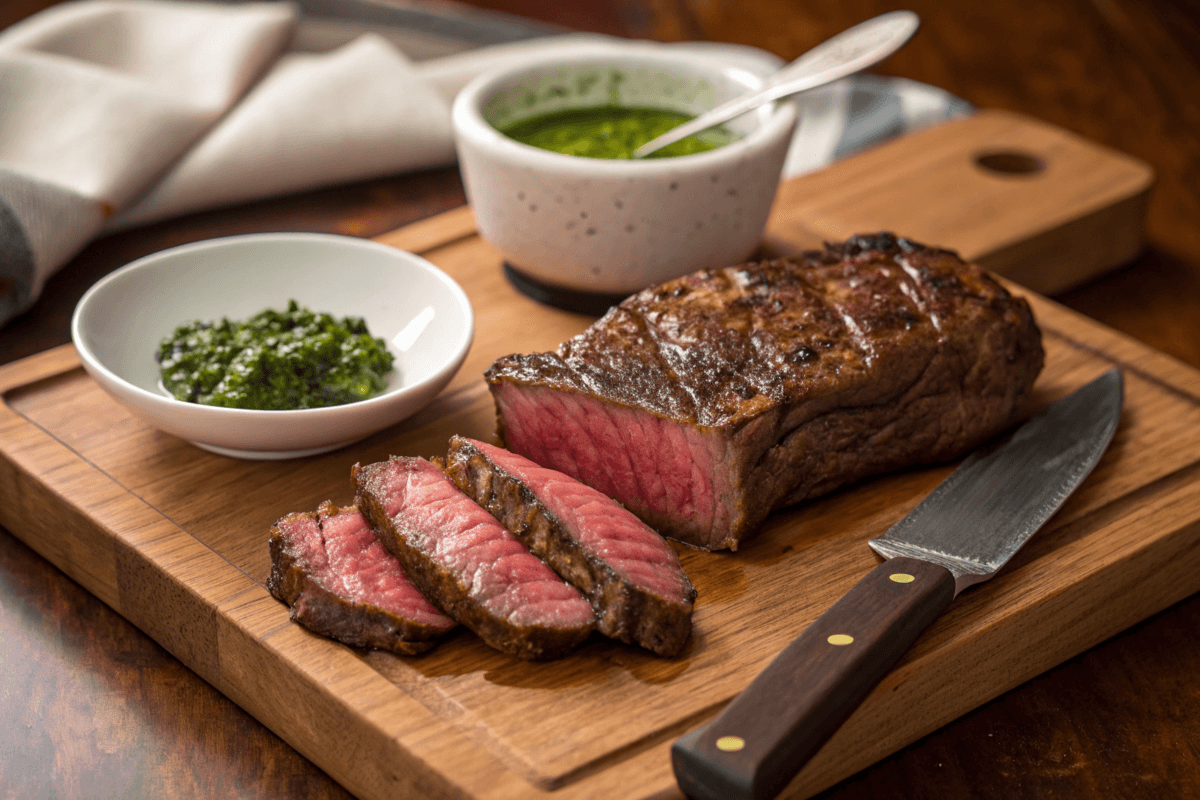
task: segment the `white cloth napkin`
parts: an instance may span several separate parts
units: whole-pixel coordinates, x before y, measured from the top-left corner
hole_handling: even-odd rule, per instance
[[[448,112],[455,93],[476,74],[494,67],[545,58],[556,53],[669,47],[688,48],[766,75],[783,64],[775,55],[750,47],[712,43],[657,44],[578,34],[535,39],[414,63],[382,37],[368,33],[328,53],[287,52],[297,21],[296,7],[279,1],[237,5],[159,0],[84,0],[55,6],[0,33],[0,325],[31,306],[48,277],[98,234],[192,211],[365,178],[449,164],[455,160]],[[940,90],[910,81],[856,76],[802,97],[802,120],[784,172],[789,177],[815,168],[881,139],[969,111],[971,107]]]

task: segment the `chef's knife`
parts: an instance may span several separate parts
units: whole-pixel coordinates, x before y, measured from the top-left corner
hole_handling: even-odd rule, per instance
[[[672,747],[672,764],[681,790],[696,800],[761,800],[776,796],[919,635],[964,588],[992,577],[1047,520],[1097,464],[1117,428],[1123,399],[1123,383],[1120,371],[1114,369],[1036,415],[1001,442],[973,453],[908,515],[868,545],[886,559],[794,640],[708,726],[681,737]]]

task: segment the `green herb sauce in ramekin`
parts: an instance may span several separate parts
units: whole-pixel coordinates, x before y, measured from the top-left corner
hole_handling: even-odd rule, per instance
[[[179,400],[207,405],[260,410],[290,410],[340,405],[372,398],[387,388],[387,374],[393,369],[393,357],[382,340],[371,336],[362,318],[348,317],[341,319],[307,309],[292,300],[284,312],[268,309],[244,321],[195,322],[182,325],[160,343],[156,354],[164,387]]]
[[[631,159],[634,149],[691,119],[689,115],[677,112],[650,108],[632,108],[610,105],[597,107],[562,110],[520,121],[501,129],[502,133],[516,141],[553,152],[598,159]],[[721,125],[681,140],[650,154],[649,158],[683,156],[716,149],[735,140],[737,136]]]

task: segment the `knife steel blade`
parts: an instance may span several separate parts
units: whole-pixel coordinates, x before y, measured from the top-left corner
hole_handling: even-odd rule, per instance
[[[1060,506],[1094,468],[1111,441],[1119,422],[1123,398],[1123,379],[1115,368],[1039,413],[1002,440],[974,452],[913,511],[868,545],[886,559],[794,640],[707,726],[682,736],[672,747],[672,764],[681,790],[695,800],[763,800],[776,796],[924,630],[964,588],[993,576]]]

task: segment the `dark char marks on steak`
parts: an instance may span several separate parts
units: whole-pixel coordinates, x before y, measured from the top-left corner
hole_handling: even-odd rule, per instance
[[[353,467],[359,505],[390,552],[397,556],[421,591],[448,614],[478,634],[490,646],[525,660],[558,658],[583,641],[596,624],[592,608],[579,592],[560,578],[490,514],[460,491],[442,471],[425,459],[393,456],[388,461]]]
[[[456,623],[433,606],[417,589],[394,556],[388,553],[355,505],[339,509],[327,500],[314,512],[297,512],[281,518],[271,530],[269,545],[272,567],[268,583],[269,592],[291,607],[290,618],[311,630],[351,645],[384,649],[409,656],[432,649],[436,639],[454,627]]]
[[[695,592],[677,556],[665,539],[612,499],[559,471],[547,469],[513,452],[455,435],[451,440],[445,471],[461,490],[486,509],[560,575],[584,594],[597,614],[597,630],[611,638],[645,647],[658,655],[673,656],[681,650],[690,633]]]
[[[1020,413],[1044,360],[1040,334],[1027,302],[954,253],[883,233],[858,237],[798,256],[697,272],[636,293],[555,352],[500,357],[485,374],[496,404],[499,433],[508,448],[615,498],[659,532],[706,549],[736,548],[774,510],[888,470],[955,459],[1012,423]]]

